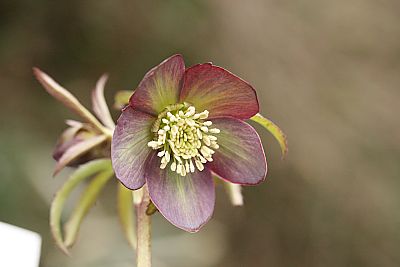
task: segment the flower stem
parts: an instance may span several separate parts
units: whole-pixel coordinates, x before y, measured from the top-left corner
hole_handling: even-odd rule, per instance
[[[151,216],[149,216],[145,213],[150,202],[148,191],[145,185],[141,190],[133,191],[138,194],[134,196],[134,200],[136,208],[137,228],[137,256],[136,254],[137,267],[151,267]]]

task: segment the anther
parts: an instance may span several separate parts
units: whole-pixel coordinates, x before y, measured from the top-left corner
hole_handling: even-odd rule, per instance
[[[171,171],[178,173],[182,176],[186,176],[186,174],[204,170],[204,164],[213,160],[212,155],[216,152],[212,149],[218,149],[217,137],[212,135],[208,135],[208,133],[216,134],[220,132],[217,128],[208,129],[212,125],[212,121],[203,121],[208,118],[209,112],[206,110],[200,113],[196,113],[196,108],[186,103],[167,106],[158,116],[158,120],[153,124],[152,131],[155,135],[155,139],[147,143],[153,149],[162,149],[156,155],[161,158],[160,168],[164,169],[169,163]]]

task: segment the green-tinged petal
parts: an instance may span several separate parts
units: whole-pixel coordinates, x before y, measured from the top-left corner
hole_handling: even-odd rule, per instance
[[[50,226],[53,237],[57,245],[64,253],[68,254],[68,249],[64,243],[61,228],[61,217],[65,202],[72,191],[78,184],[87,178],[102,170],[107,169],[111,161],[107,159],[98,159],[100,160],[95,160],[88,163],[79,167],[69,178],[63,185],[56,194],[51,204],[50,211]]]
[[[251,120],[256,122],[262,126],[272,134],[278,142],[280,146],[282,153],[282,157],[285,157],[288,151],[288,147],[287,138],[285,134],[283,132],[278,126],[268,119],[262,116],[261,114],[257,113],[256,115],[250,118]]]
[[[193,173],[189,173],[184,177],[170,170],[170,168],[160,169],[160,158],[154,155],[147,166],[146,177],[147,184],[151,200],[163,216],[174,225],[184,230],[191,232],[196,232],[209,220],[213,213],[215,198],[215,192],[214,183],[210,172],[207,168],[202,171],[196,171]]]
[[[129,106],[121,112],[122,113],[117,123],[112,140],[111,151],[111,156],[114,170],[118,179],[127,187],[134,190],[142,187],[145,182],[145,168],[148,156],[155,153],[147,144],[153,139],[151,128],[156,118],[146,113],[136,110]]]
[[[53,176],[57,175],[66,165],[81,155],[87,152],[91,149],[102,143],[107,140],[107,136],[103,135],[98,135],[100,136],[95,136],[77,143],[69,147],[63,154],[59,159],[56,165],[55,170]]]
[[[118,183],[118,212],[123,231],[128,242],[133,249],[136,249],[137,240],[136,235],[135,228],[134,211],[133,198],[132,191],[128,189],[120,183]]]
[[[184,76],[180,100],[194,105],[198,111],[209,110],[209,118],[224,117],[233,117],[241,119],[248,119],[259,111],[259,107],[255,89],[249,84],[221,67],[215,66],[210,63],[194,65],[187,69]]]
[[[122,110],[123,108],[129,104],[129,100],[132,95],[133,95],[134,91],[128,90],[121,90],[117,92],[114,97],[114,103],[113,107],[118,110]]]
[[[33,68],[34,74],[38,80],[50,95],[51,95],[58,100],[75,113],[87,122],[91,123],[98,131],[108,135],[111,135],[110,131],[103,126],[71,93],[56,82],[48,75],[37,68]]]
[[[65,231],[65,239],[64,243],[66,247],[71,247],[75,242],[83,219],[86,215],[97,199],[100,193],[106,184],[114,174],[112,169],[111,162],[109,162],[107,169],[103,170],[95,176],[83,192],[79,201],[75,207],[64,227]]]
[[[130,105],[134,108],[153,115],[158,115],[167,105],[176,104],[179,98],[180,85],[185,69],[184,61],[181,55],[174,55],[149,71],[144,77],[138,86],[130,100]]]
[[[212,162],[207,163],[211,170],[224,179],[233,183],[247,185],[253,185],[262,182],[265,178],[267,170],[267,165],[265,156],[261,141],[256,131],[248,124],[240,120],[233,118],[221,118],[212,120],[214,126],[221,131],[217,135],[219,148],[215,150]]]
[[[108,78],[108,75],[104,74],[100,78],[96,84],[95,88],[92,92],[92,107],[94,112],[97,116],[100,121],[107,127],[112,130],[114,129],[115,125],[115,124],[112,118],[105,100],[104,94],[104,90],[105,84]]]

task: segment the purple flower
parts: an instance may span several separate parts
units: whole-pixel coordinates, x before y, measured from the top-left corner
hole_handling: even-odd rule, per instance
[[[123,111],[119,119],[112,139],[111,152],[112,162],[117,178],[129,189],[136,190],[147,184],[151,200],[165,218],[178,227],[191,232],[196,232],[209,220],[213,212],[215,200],[215,191],[212,173],[231,183],[245,185],[254,185],[264,181],[267,170],[266,159],[260,139],[256,131],[245,121],[258,113],[259,107],[255,90],[251,85],[224,69],[208,63],[195,65],[186,69],[181,55],[175,55],[167,59],[147,73],[130,99],[129,104]]]

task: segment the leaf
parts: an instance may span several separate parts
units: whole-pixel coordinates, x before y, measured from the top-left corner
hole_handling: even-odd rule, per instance
[[[65,166],[77,157],[81,155],[98,145],[105,141],[108,138],[104,135],[98,135],[100,136],[95,136],[80,142],[68,148],[57,162],[53,176],[57,175]]]
[[[286,155],[288,151],[288,147],[286,135],[283,132],[278,126],[268,119],[262,116],[262,115],[258,113],[249,119],[255,122],[256,122],[262,126],[272,134],[278,142],[281,148],[282,153],[282,157],[283,159]]]
[[[120,183],[118,183],[118,212],[121,224],[126,238],[128,242],[133,249],[136,249],[137,243],[135,228],[134,212],[133,197],[133,192]]]
[[[69,255],[68,250],[63,241],[63,237],[61,229],[61,217],[65,202],[68,197],[74,188],[81,182],[87,178],[98,172],[107,168],[110,163],[110,159],[98,159],[100,160],[95,160],[80,166],[69,178],[63,185],[56,194],[51,204],[50,211],[50,226],[52,234],[57,246],[66,254]]]
[[[150,216],[157,212],[158,210],[157,208],[151,200],[150,201],[148,205],[146,210],[146,214]]]
[[[92,92],[92,107],[94,112],[102,123],[110,129],[112,130],[115,128],[115,124],[112,118],[104,97],[104,90],[105,84],[108,78],[108,75],[104,74],[100,78],[96,84],[95,88]]]
[[[83,219],[86,215],[97,199],[100,193],[113,174],[113,170],[110,162],[108,168],[100,172],[95,176],[82,194],[80,199],[78,203],[75,207],[64,227],[65,231],[65,238],[64,243],[68,248],[72,246],[75,242]]]
[[[228,182],[224,181],[224,186],[228,195],[233,206],[243,206],[244,200],[243,202],[242,187],[240,184],[235,184]]]
[[[129,100],[132,95],[133,95],[134,91],[126,90],[121,90],[116,93],[114,99],[114,105],[113,107],[118,110],[120,110],[124,108],[125,106],[129,104]]]
[[[91,123],[96,129],[102,133],[109,135],[112,135],[112,133],[102,125],[71,93],[56,82],[48,75],[37,68],[33,68],[33,72],[37,79],[42,85],[48,93],[58,100],[75,113],[87,122]]]

